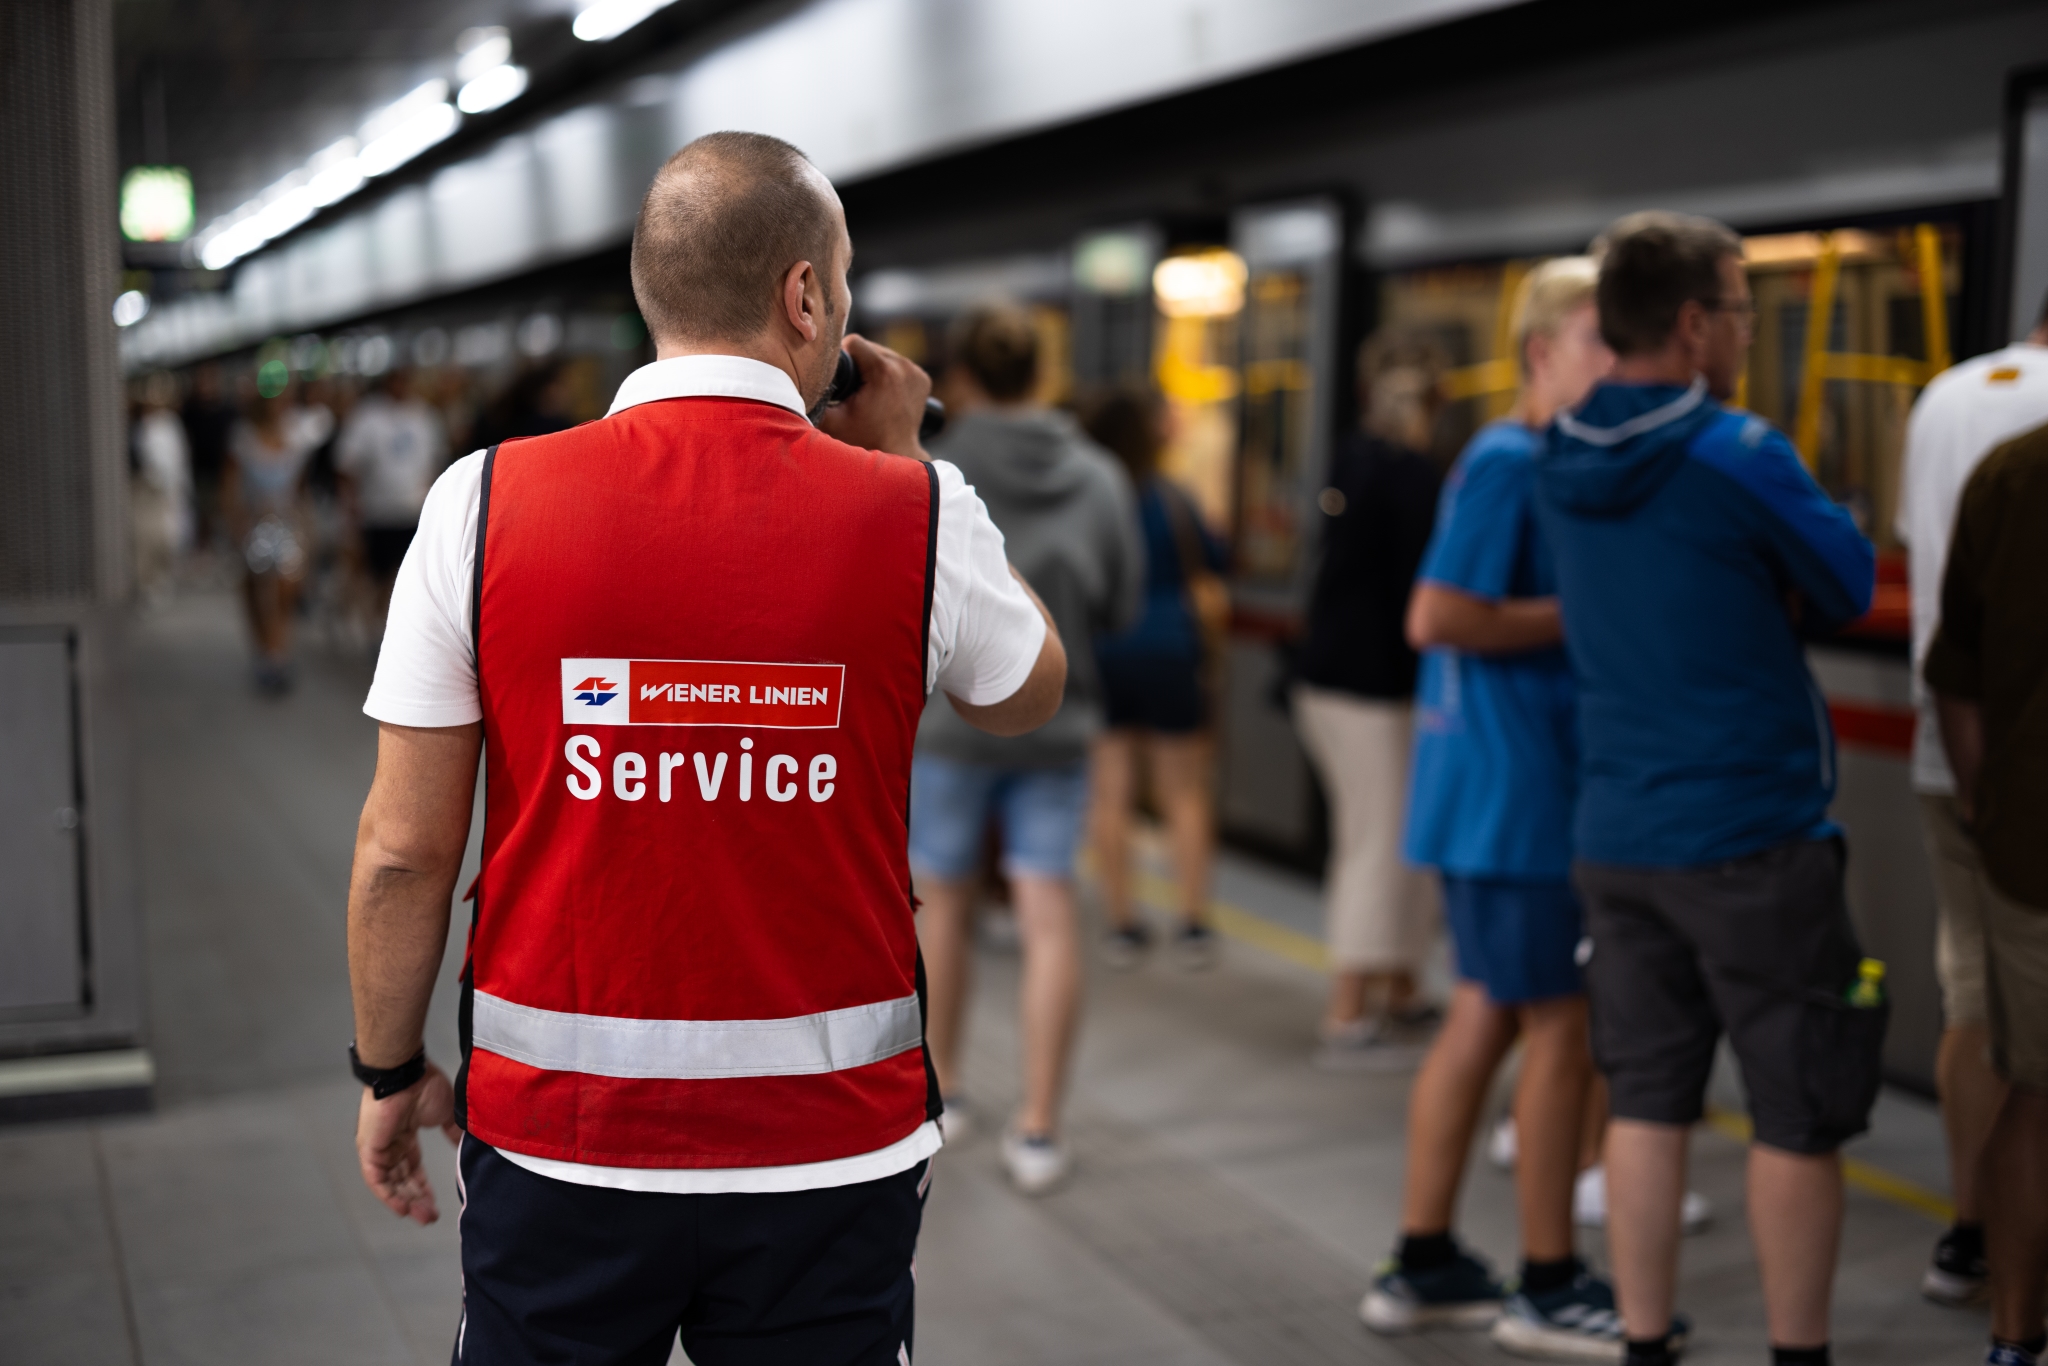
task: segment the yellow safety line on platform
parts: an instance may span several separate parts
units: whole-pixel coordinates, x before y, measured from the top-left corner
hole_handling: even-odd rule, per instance
[[[1230,904],[1212,899],[1207,907],[1215,929],[1226,936],[1317,972],[1328,971],[1327,951],[1320,941]],[[1139,870],[1134,877],[1134,890],[1138,900],[1157,910],[1177,913],[1179,905],[1178,889],[1163,876]]]
[[[1328,971],[1327,951],[1320,941],[1233,905],[1212,899],[1207,908],[1216,929],[1226,936],[1315,971]],[[1946,1197],[1909,1179],[1846,1155],[1843,1160],[1844,1180],[1849,1186],[1947,1225],[1954,1222],[1954,1205]],[[1173,913],[1179,909],[1177,890],[1167,878],[1143,870],[1134,872],[1133,887],[1137,900],[1156,910]],[[1705,1120],[1716,1132],[1745,1145],[1752,1137],[1751,1120],[1744,1114],[1709,1109]]]
[[[1850,1186],[1923,1215],[1943,1225],[1954,1223],[1954,1209],[1952,1202],[1938,1193],[1910,1180],[1861,1160],[1845,1156],[1842,1163],[1845,1182]],[[1705,1120],[1718,1133],[1746,1145],[1752,1138],[1752,1123],[1747,1115],[1710,1109]]]

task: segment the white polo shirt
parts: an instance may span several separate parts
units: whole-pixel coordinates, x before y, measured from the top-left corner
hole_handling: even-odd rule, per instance
[[[470,620],[483,451],[461,458],[436,481],[426,499],[416,534],[399,571],[365,713],[384,723],[430,728],[466,725],[481,720]],[[925,683],[971,705],[989,705],[1013,695],[1028,678],[1045,638],[1045,621],[1010,571],[1002,537],[979,498],[952,463],[935,461],[940,501]],[[582,1184],[665,1193],[775,1192],[822,1188],[873,1180],[907,1169],[939,1149],[938,1126],[928,1121],[908,1137],[881,1150],[831,1161],[771,1168],[659,1169],[592,1166],[502,1152],[507,1159],[539,1174]],[[759,361],[732,356],[692,356],[660,360],[636,370],[621,386],[607,416],[641,403],[672,398],[713,396],[756,400],[804,413],[802,398],[787,373]]]
[[[1941,583],[1961,491],[1979,462],[1997,445],[2048,422],[2048,348],[2024,342],[1958,364],[1935,378],[1915,402],[1906,433],[1901,497],[1894,531],[1908,547],[1912,618],[1913,695],[1919,710],[1913,758],[1913,783],[1918,792],[1952,795],[1955,784],[1942,748],[1934,706],[1919,673],[1940,621]]]

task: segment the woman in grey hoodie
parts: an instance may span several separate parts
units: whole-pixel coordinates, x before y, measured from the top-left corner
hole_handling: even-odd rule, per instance
[[[983,500],[1018,573],[1039,593],[1070,650],[1065,702],[1050,723],[1027,735],[1000,739],[972,729],[937,697],[928,705],[919,731],[912,787],[909,855],[923,906],[919,917],[929,988],[928,1038],[947,1106],[945,1127],[957,1138],[966,1120],[959,1099],[961,1027],[969,972],[971,911],[984,836],[991,819],[1000,827],[1004,870],[1012,885],[1023,949],[1024,1099],[1003,1140],[1004,1162],[1021,1190],[1043,1191],[1065,1175],[1069,1158],[1058,1136],[1059,1113],[1078,1015],[1081,972],[1073,862],[1088,802],[1087,759],[1091,739],[1102,724],[1101,688],[1088,642],[1127,626],[1138,614],[1144,557],[1129,481],[1113,458],[1089,441],[1070,417],[1032,401],[1038,373],[1038,338],[1030,315],[1011,305],[989,305],[966,313],[954,329],[949,397],[957,418],[932,449],[935,457],[954,463]]]

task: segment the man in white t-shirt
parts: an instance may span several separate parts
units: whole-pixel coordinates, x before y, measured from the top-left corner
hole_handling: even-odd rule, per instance
[[[1954,1225],[1938,1242],[1923,1281],[1923,1294],[1941,1304],[1966,1305],[1981,1301],[1987,1284],[1977,1163],[2006,1091],[1990,1064],[1983,915],[1986,875],[1976,844],[1955,811],[1955,786],[1921,669],[1940,622],[1941,588],[1958,502],[1972,471],[1994,447],[2048,421],[2048,300],[2026,340],[1954,366],[1934,379],[1918,398],[1910,418],[1905,443],[1903,489],[1894,529],[1909,549],[1913,640],[1913,688],[1918,711],[1912,769],[1937,891],[1937,971],[1943,995],[1944,1027],[1935,1072],[1947,1134],[1956,1213]]]
[[[400,565],[415,534],[428,491],[448,460],[447,440],[443,423],[433,408],[414,393],[412,372],[401,369],[390,372],[379,387],[364,396],[349,415],[340,436],[335,457],[337,470],[346,477],[348,501],[361,538],[365,570],[377,588],[380,611],[389,598]]]
[[[425,1224],[438,1214],[420,1163],[418,1130],[439,1126],[460,1143],[463,1291],[457,1362],[661,1362],[677,1337],[698,1366],[774,1361],[879,1366],[911,1357],[914,1249],[942,1108],[927,1049],[906,847],[912,741],[926,695],[936,687],[971,724],[1001,735],[1037,728],[1059,708],[1067,662],[1044,607],[1005,562],[1002,536],[952,465],[925,461],[917,436],[930,381],[903,356],[845,334],[851,247],[832,186],[796,149],[762,134],[718,133],[691,143],[658,172],[635,230],[632,279],[658,358],[626,378],[605,420],[466,456],[434,485],[398,579],[367,710],[380,724],[378,767],[357,840],[348,922],[362,1175],[389,1209]],[[484,847],[462,980],[462,1067],[453,1083],[424,1057],[423,1026],[471,817],[480,752],[486,767]],[[865,383],[846,403],[822,408],[843,339]]]

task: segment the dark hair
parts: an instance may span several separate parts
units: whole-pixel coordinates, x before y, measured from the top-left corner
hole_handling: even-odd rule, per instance
[[[1037,381],[1039,341],[1036,327],[1029,313],[1012,303],[991,303],[973,306],[953,324],[949,348],[953,359],[965,368],[990,398],[1002,403],[1021,399],[1029,394]]]
[[[632,239],[630,270],[634,294],[651,333],[658,338],[737,341],[754,337],[769,323],[783,275],[798,261],[809,261],[823,274],[833,263],[838,244],[833,206],[808,175],[810,163],[797,148],[779,139],[758,133],[720,132],[698,138],[674,154],[657,173],[641,207]]]
[[[1094,394],[1081,406],[1080,420],[1088,436],[1118,458],[1129,474],[1134,485],[1141,485],[1156,472],[1160,453],[1159,397],[1154,391],[1135,385],[1120,385]]]
[[[1661,211],[1645,211],[1619,218],[1594,243],[1590,253],[1601,263],[1596,293],[1601,337],[1618,356],[1656,351],[1672,336],[1684,303],[1692,300],[1711,307],[1721,299],[1720,260],[1742,255],[1741,241],[1731,230],[1713,220]]]

